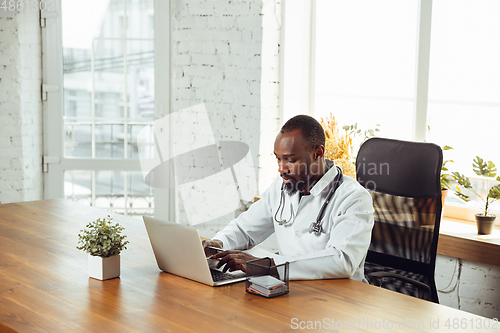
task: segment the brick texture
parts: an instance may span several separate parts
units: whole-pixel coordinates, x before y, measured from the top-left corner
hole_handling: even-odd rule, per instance
[[[273,155],[273,142],[278,129],[279,56],[280,20],[280,1],[231,1],[209,0],[203,2],[192,0],[177,0],[172,3],[172,84],[173,112],[200,103],[205,104],[216,141],[231,140],[244,142],[249,144],[262,192],[276,175]],[[198,227],[201,234],[208,237],[227,224],[236,214],[230,214],[217,220]],[[263,163],[273,163],[262,169],[257,167]],[[186,218],[181,209],[181,220]],[[260,131],[263,125],[268,131]]]
[[[43,194],[42,171],[42,112],[40,98],[41,66],[41,49],[40,34],[38,22],[38,12],[30,11],[13,12],[0,10],[0,203],[35,200],[42,199]]]
[[[500,267],[463,260],[446,256],[438,255],[436,266],[436,284],[440,301],[441,304],[479,315],[489,318],[496,318],[500,320]]]

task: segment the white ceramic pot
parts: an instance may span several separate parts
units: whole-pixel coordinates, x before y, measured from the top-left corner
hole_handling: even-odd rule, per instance
[[[115,278],[120,276],[120,255],[113,256],[104,258],[103,257],[88,255],[88,261],[89,277],[94,278],[100,280],[105,280]]]

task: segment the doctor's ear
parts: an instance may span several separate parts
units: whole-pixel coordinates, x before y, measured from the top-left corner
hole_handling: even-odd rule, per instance
[[[320,158],[320,157],[324,157],[325,149],[325,147],[321,145],[317,147],[314,152],[314,159],[316,160]]]

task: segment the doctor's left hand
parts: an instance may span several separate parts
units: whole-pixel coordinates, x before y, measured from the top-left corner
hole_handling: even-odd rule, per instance
[[[224,265],[223,272],[239,270],[246,272],[246,262],[252,260],[259,259],[245,252],[236,250],[228,250],[226,251],[220,252],[210,257],[213,259],[220,259],[219,263],[217,265],[217,269]]]

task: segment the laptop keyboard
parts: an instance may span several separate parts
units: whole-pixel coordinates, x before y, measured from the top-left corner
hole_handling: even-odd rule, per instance
[[[215,282],[233,279],[236,277],[233,274],[225,273],[217,270],[211,269],[211,273],[213,281]]]

